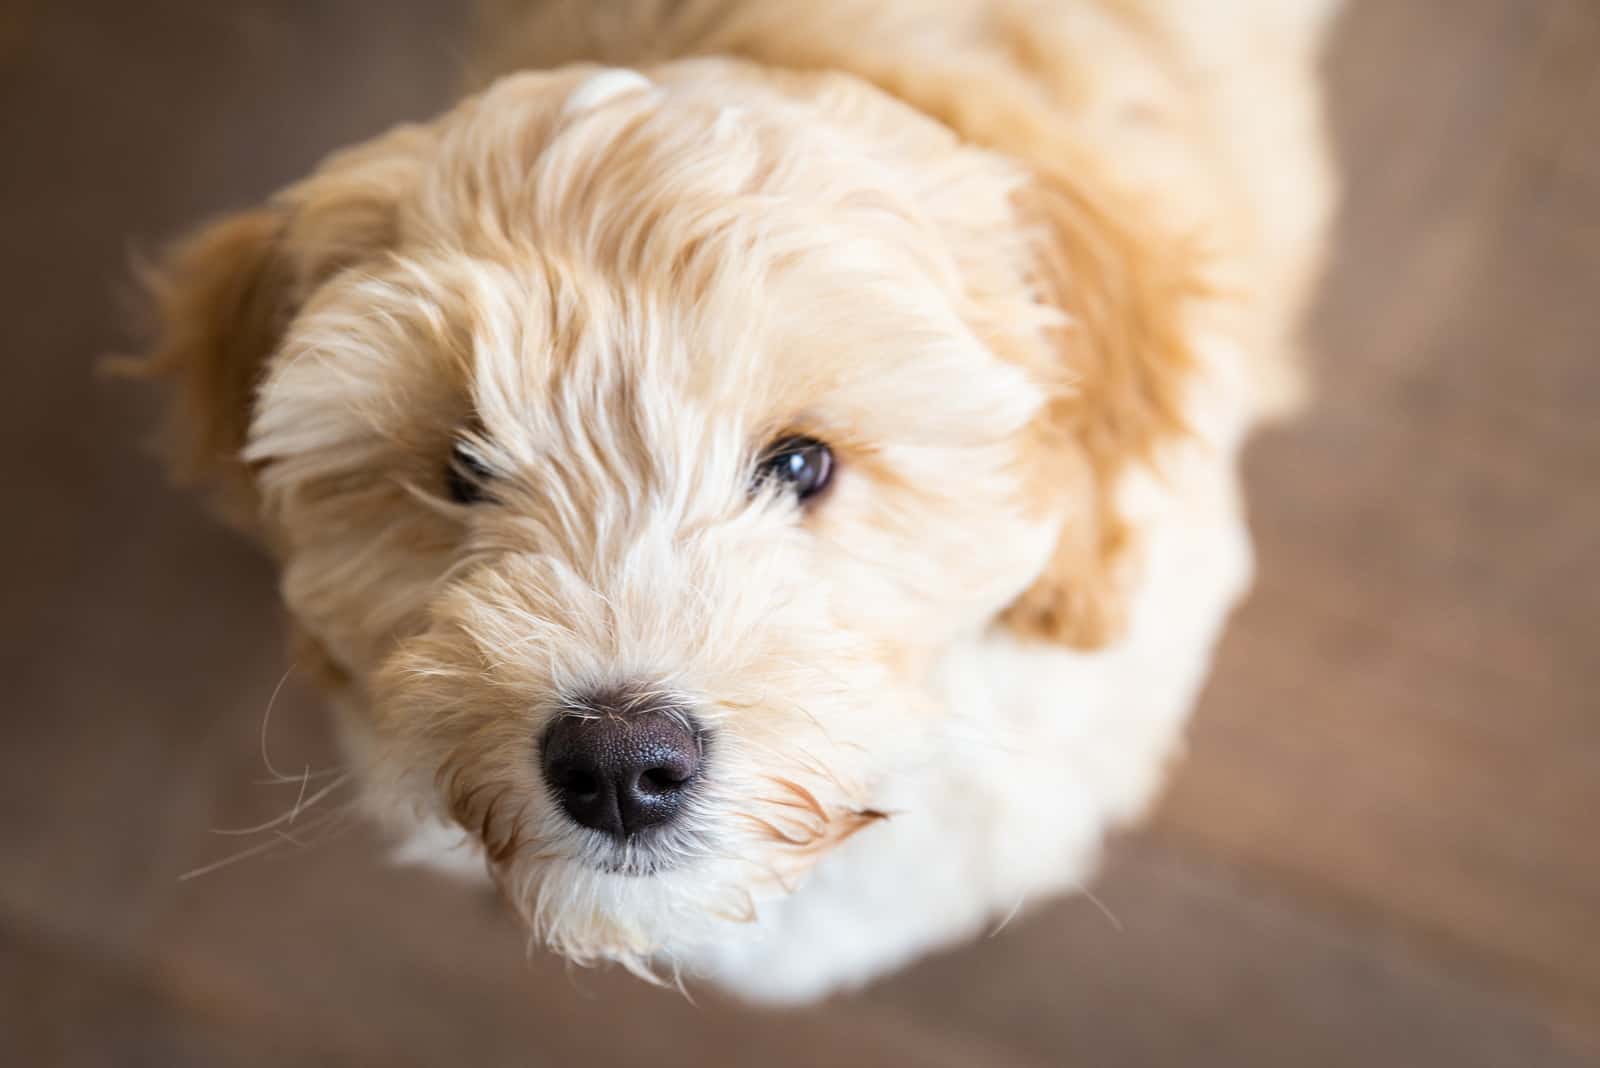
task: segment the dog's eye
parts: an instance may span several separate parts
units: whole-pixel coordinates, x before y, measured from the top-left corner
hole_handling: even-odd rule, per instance
[[[488,499],[486,485],[493,473],[485,463],[465,442],[458,441],[453,446],[451,456],[446,468],[446,485],[450,498],[459,504],[469,505]]]
[[[771,479],[782,483],[802,501],[815,496],[828,486],[833,473],[834,465],[832,450],[824,443],[810,437],[790,436],[777,441],[765,451],[758,465],[755,477],[757,486]]]

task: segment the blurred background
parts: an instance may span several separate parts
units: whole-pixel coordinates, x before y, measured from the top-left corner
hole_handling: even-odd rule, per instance
[[[1321,393],[1309,418],[1256,440],[1246,463],[1261,579],[1230,631],[1191,732],[1191,753],[1147,828],[1117,840],[1091,900],[1040,904],[980,944],[938,956],[862,994],[802,1012],[756,1012],[532,955],[493,900],[420,871],[392,869],[362,827],[305,841],[220,835],[292,808],[301,784],[268,784],[259,735],[287,659],[268,566],[164,482],[147,450],[153,398],[91,374],[96,358],[131,344],[121,306],[129,260],[212,212],[248,205],[306,171],[326,151],[449,104],[464,37],[462,4],[406,0],[227,3],[215,0],[0,0],[0,488],[0,597],[0,1062],[10,1065],[719,1065],[723,1064],[1563,1066],[1600,1063],[1600,9],[1592,0],[1355,0],[1327,54],[1331,124],[1348,189],[1329,278],[1309,329]],[[337,761],[318,702],[291,676],[271,711],[272,760],[291,774]],[[179,875],[267,840],[278,848],[186,882]]]

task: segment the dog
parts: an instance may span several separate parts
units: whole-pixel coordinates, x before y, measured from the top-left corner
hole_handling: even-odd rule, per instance
[[[854,987],[1089,877],[1102,836],[1146,809],[1172,757],[1219,631],[1252,574],[1235,459],[1250,429],[1300,403],[1295,324],[1316,276],[1334,190],[1321,134],[1315,56],[1335,4],[1308,0],[807,0],[505,0],[487,5],[473,93],[449,112],[340,152],[262,206],[215,222],[175,247],[152,284],[160,328],[142,367],[170,387],[172,463],[275,558],[301,664],[326,690],[368,811],[412,858],[490,877],[539,941],[576,962],[615,961],[648,977],[706,978],[752,1000],[793,1003]]]

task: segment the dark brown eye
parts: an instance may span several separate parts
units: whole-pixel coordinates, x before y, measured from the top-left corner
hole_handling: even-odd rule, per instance
[[[833,473],[834,463],[832,451],[825,443],[806,436],[790,436],[777,441],[764,452],[756,470],[755,483],[760,485],[770,480],[782,484],[801,501],[815,496],[828,486]]]
[[[486,487],[492,473],[488,466],[466,442],[458,441],[453,446],[451,456],[446,468],[446,487],[452,500],[461,505],[476,504],[489,498]]]

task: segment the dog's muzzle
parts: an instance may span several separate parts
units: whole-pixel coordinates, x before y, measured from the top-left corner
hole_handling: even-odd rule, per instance
[[[602,698],[583,702],[551,725],[543,739],[541,759],[543,777],[554,798],[573,822],[624,841],[653,828],[663,828],[681,815],[704,764],[704,743],[701,731],[681,708],[664,702],[613,701]]]

